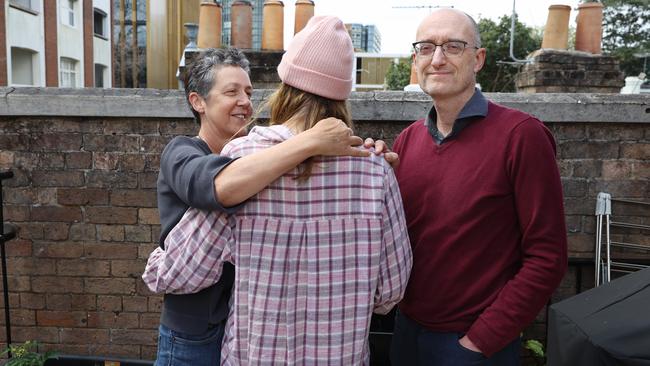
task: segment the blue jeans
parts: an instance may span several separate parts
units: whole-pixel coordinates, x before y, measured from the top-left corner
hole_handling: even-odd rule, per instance
[[[518,338],[488,359],[481,353],[472,351],[460,345],[459,340],[465,334],[454,332],[441,333],[428,330],[398,311],[395,321],[394,332],[391,345],[390,357],[392,366],[408,365],[447,366],[520,366],[521,340]]]
[[[223,323],[210,328],[206,333],[197,335],[191,335],[182,333],[172,330],[161,324],[159,330],[157,358],[154,366],[212,366],[219,365],[220,361],[221,345],[224,333],[225,321]]]

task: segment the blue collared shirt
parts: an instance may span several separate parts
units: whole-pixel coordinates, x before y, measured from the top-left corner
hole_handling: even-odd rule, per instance
[[[479,119],[487,116],[488,110],[488,102],[480,90],[476,89],[473,95],[460,112],[453,125],[451,133],[446,136],[443,136],[438,129],[436,124],[437,118],[437,114],[434,106],[432,106],[426,118],[425,123],[436,144],[440,145],[458,136],[461,131],[470,123]]]

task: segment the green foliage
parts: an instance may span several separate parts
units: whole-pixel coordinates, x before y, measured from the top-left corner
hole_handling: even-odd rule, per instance
[[[648,6],[648,0],[603,0],[604,9],[603,18],[603,52],[615,56],[619,58],[622,71],[628,76],[635,76],[644,71],[644,59],[633,56],[635,53],[640,54],[646,54],[650,53],[650,6]],[[650,57],[648,57],[648,63],[650,63]]]
[[[41,354],[35,351],[38,345],[36,341],[28,341],[20,345],[12,345],[6,348],[0,355],[1,356],[7,355],[10,351],[12,356],[4,366],[43,366],[48,359],[53,358],[57,358],[56,352],[49,351],[44,354]]]
[[[497,23],[490,19],[481,19],[478,24],[482,40],[482,47],[487,49],[486,61],[484,66],[477,76],[477,82],[480,83],[482,90],[486,92],[515,92],[515,86],[514,82],[515,76],[518,71],[518,67],[507,64],[498,64],[497,61],[511,61],[509,48],[510,40],[511,16],[503,15]],[[515,25],[514,56],[520,59],[524,58],[531,52],[541,47],[541,31],[526,26],[522,23],[516,20]]]
[[[541,342],[537,341],[539,340],[529,339],[531,340],[526,340],[523,347],[531,351],[535,357],[540,358],[544,358],[545,356],[544,348]]]
[[[410,79],[411,64],[409,62],[401,61],[398,63],[393,62],[390,66],[385,77],[386,89],[391,90],[402,90],[407,85],[409,85]]]

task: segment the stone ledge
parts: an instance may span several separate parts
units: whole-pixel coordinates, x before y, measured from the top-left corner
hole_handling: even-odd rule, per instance
[[[111,118],[122,117],[145,118],[192,118],[184,99],[184,93],[179,90],[135,89],[99,89],[25,88],[3,87],[0,91],[0,116],[42,116]],[[508,93],[486,93],[487,97],[497,103],[522,110],[535,116],[548,123],[577,122],[650,123],[650,94],[633,95],[572,93],[544,94]],[[432,104],[427,94],[414,92],[353,92],[349,100],[355,121],[413,121],[423,117]],[[253,95],[253,104],[258,105],[271,94],[273,90],[256,90]],[[269,114],[264,112],[260,117],[267,118]]]

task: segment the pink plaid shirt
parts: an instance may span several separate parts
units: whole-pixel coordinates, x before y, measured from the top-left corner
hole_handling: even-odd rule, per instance
[[[310,180],[302,183],[294,180],[297,170],[284,175],[254,197],[235,215],[189,209],[165,241],[166,250],[156,249],[150,256],[142,279],[153,292],[193,293],[219,281],[224,260],[236,264],[236,277],[222,349],[222,365],[273,364],[300,365],[306,364],[367,365],[369,361],[368,336],[372,312],[386,313],[402,298],[412,265],[411,250],[399,191],[394,174],[382,157],[374,156],[370,158],[324,157],[316,161]],[[293,135],[285,126],[255,127],[247,137],[235,140],[226,146],[222,153],[234,157],[247,155],[279,143]]]

